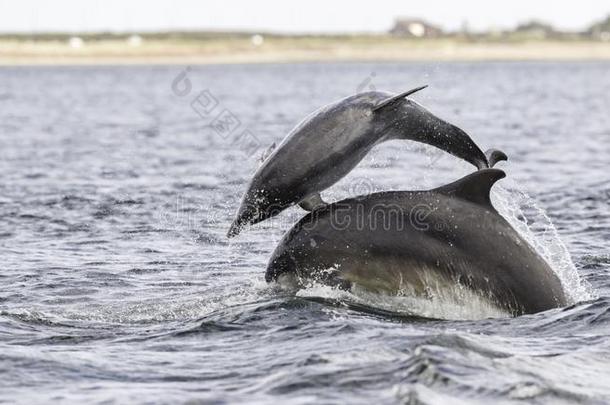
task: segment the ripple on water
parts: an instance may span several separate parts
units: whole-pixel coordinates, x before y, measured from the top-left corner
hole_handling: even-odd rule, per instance
[[[1,90],[0,127],[9,135],[2,138],[2,181],[0,185],[0,371],[0,401],[30,403],[66,402],[263,403],[610,403],[608,383],[610,284],[609,148],[605,147],[610,127],[607,110],[610,81],[607,63],[531,63],[286,64],[193,66],[189,72],[193,93],[184,97],[173,96],[170,84],[183,67],[0,67]],[[218,111],[230,110],[242,123],[236,134],[248,129],[265,148],[285,134],[309,111],[354,92],[363,80],[372,77],[374,87],[394,91],[413,81],[434,84],[416,98],[432,111],[465,129],[482,146],[503,149],[511,160],[502,164],[508,176],[494,188],[493,199],[499,210],[550,263],[573,299],[570,307],[509,319],[483,306],[429,305],[400,297],[379,297],[356,291],[350,294],[316,286],[294,293],[263,282],[264,269],[274,245],[303,212],[295,207],[229,241],[224,237],[246,183],[259,163],[209,125],[217,114],[199,116],[190,104],[206,88],[219,102]],[[378,146],[353,172],[327,192],[330,199],[353,195],[364,182],[375,190],[430,188],[453,181],[472,170],[470,166],[433,149],[398,141]]]

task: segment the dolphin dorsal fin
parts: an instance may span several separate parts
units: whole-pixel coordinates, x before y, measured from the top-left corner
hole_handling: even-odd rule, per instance
[[[493,208],[490,198],[490,192],[493,185],[499,180],[507,176],[505,172],[499,169],[487,168],[475,172],[447,185],[437,188],[432,191],[459,198],[487,207]]]
[[[383,100],[376,105],[373,109],[374,112],[382,109],[383,108],[393,104],[399,100],[412,94],[428,87],[428,85],[424,85],[398,94],[387,98],[387,99]]]

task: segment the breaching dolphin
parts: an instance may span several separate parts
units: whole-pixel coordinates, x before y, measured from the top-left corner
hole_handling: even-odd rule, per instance
[[[268,266],[265,277],[268,282],[280,279],[299,283],[315,281],[348,289],[355,286],[374,292],[404,294],[431,300],[445,296],[452,291],[467,291],[504,312],[514,315],[537,312],[566,305],[566,298],[560,280],[545,261],[513,228],[493,207],[490,200],[490,190],[494,183],[506,175],[503,171],[491,168],[478,171],[450,184],[428,191],[400,191],[384,192],[343,200],[323,207],[308,214],[287,233],[274,252]]]
[[[257,223],[275,215],[290,206],[299,203],[305,209],[310,210],[323,204],[319,193],[335,183],[351,171],[375,145],[388,140],[397,139],[413,140],[435,146],[480,168],[488,167],[486,156],[463,130],[437,117],[415,102],[405,97],[427,87],[423,86],[397,95],[376,91],[357,94],[321,108],[306,118],[289,133],[282,142],[264,161],[257,171],[243,196],[240,207],[227,235],[231,237],[237,235],[245,225]]]

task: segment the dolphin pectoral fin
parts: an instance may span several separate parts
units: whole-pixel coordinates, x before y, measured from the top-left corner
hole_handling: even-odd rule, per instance
[[[307,197],[300,202],[299,201],[299,206],[305,210],[310,212],[323,206],[328,204],[324,201],[323,201],[319,193],[315,193]]]
[[[493,149],[489,149],[485,152],[485,156],[487,157],[489,164],[490,169],[492,167],[500,161],[507,161],[508,157],[505,153],[500,150],[491,148]]]
[[[388,98],[383,100],[379,103],[373,108],[373,112],[377,111],[385,107],[389,106],[393,104],[399,100],[412,94],[428,87],[428,85],[424,85],[407,91]]]
[[[497,169],[489,168],[479,170],[457,181],[433,190],[432,191],[459,198],[490,208],[495,210],[491,203],[490,196],[490,192],[493,185],[499,180],[506,177],[505,171]]]
[[[276,143],[274,141],[262,154],[259,160],[261,164],[262,163],[272,154],[272,153],[276,147]]]

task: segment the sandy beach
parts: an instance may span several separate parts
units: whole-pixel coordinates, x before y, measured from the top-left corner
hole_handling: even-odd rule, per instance
[[[337,61],[513,61],[610,60],[610,42],[580,41],[524,41],[514,42],[472,41],[456,39],[428,39],[422,40],[404,39],[387,36],[372,36],[320,37],[266,37],[262,43],[257,43],[249,37],[215,38],[202,40],[148,39],[134,42],[120,39],[73,42],[57,40],[27,41],[8,38],[0,39],[0,65],[144,64],[211,64],[234,63],[265,63]]]

